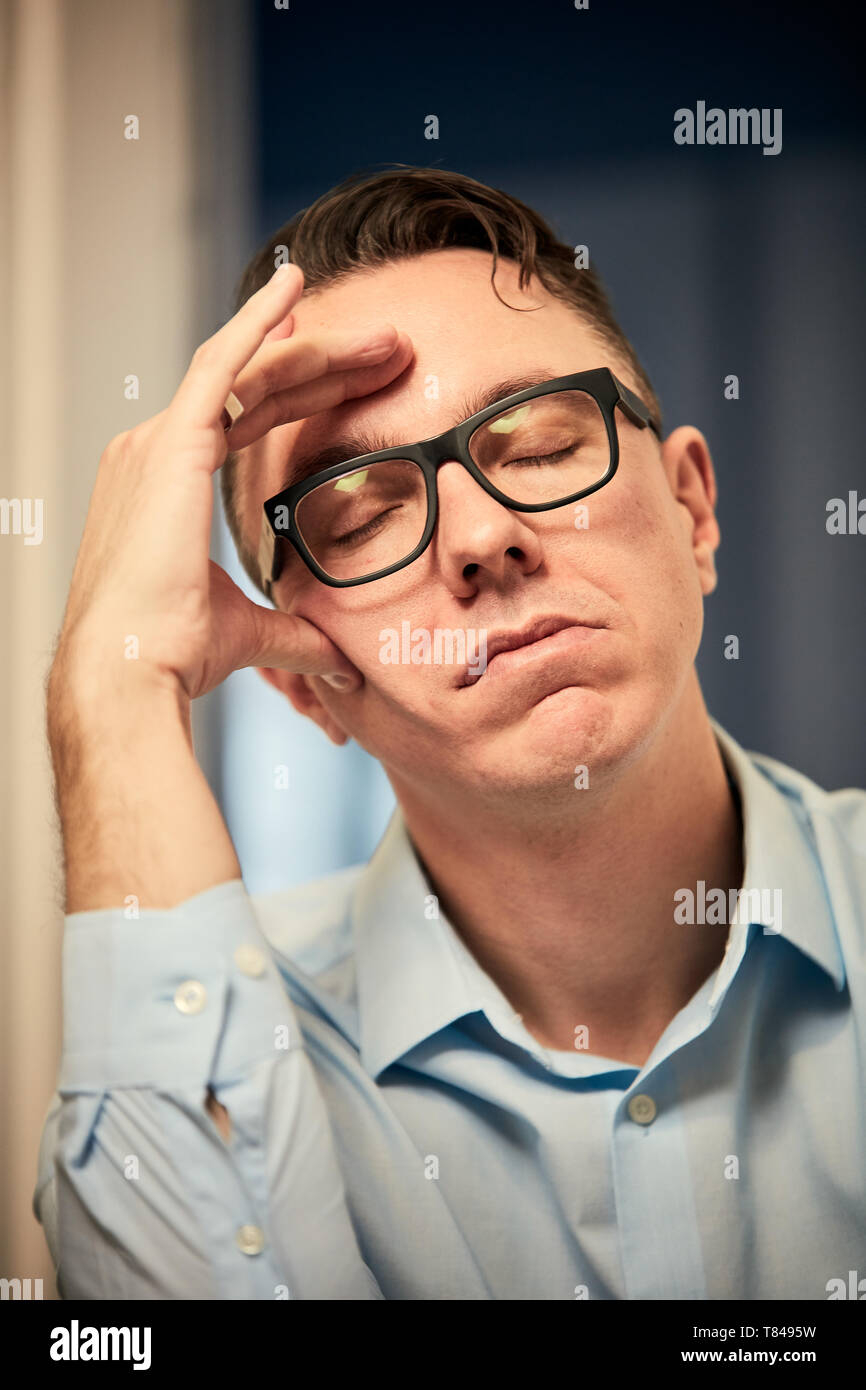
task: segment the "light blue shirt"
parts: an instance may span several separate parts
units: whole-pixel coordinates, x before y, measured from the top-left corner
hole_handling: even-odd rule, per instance
[[[63,1295],[70,1298],[705,1299],[828,1299],[834,1281],[866,1274],[866,791],[827,791],[777,761],[748,752],[712,721],[744,812],[745,890],[768,909],[731,926],[724,961],[669,1024],[642,1068],[583,1050],[548,1051],[532,1036],[438,910],[397,810],[370,862],[289,892],[250,897],[239,879],[205,891],[171,910],[96,910],[67,916],[64,948],[64,1045],[59,1080],[43,1134],[34,1206],[45,1227]],[[202,1106],[208,1085],[230,1113],[233,1137],[226,1144]]]

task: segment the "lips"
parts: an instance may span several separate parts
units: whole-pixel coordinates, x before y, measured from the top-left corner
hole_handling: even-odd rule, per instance
[[[597,629],[603,627],[602,623],[583,617],[550,617],[536,620],[520,630],[500,631],[487,639],[485,671],[479,671],[470,666],[465,667],[458,683],[460,688],[472,687],[485,675],[496,657],[502,654],[523,649],[568,629]]]

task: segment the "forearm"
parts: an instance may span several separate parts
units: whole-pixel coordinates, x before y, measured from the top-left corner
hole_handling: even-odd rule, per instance
[[[54,768],[65,865],[67,913],[128,905],[169,908],[212,886],[242,876],[236,853],[215,799],[193,752],[189,701],[179,686],[121,662],[108,680],[104,662],[93,661],[83,673],[80,659],[72,671],[65,662],[52,675],[48,695],[48,734]]]

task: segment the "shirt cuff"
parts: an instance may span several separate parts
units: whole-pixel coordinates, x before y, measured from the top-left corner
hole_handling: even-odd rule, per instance
[[[302,1045],[292,1006],[242,880],[237,879],[214,886],[170,909],[141,908],[132,919],[123,908],[99,909],[66,915],[63,947],[63,1048],[57,1089],[61,1095],[145,1086],[167,1089],[202,1084],[228,1084],[241,1078],[257,1062]]]

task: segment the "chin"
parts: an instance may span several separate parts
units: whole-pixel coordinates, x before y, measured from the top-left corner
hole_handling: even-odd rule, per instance
[[[587,757],[600,755],[614,730],[614,703],[609,696],[587,686],[575,685],[557,690],[534,704],[515,728],[515,734],[527,751],[534,747],[540,752],[546,749],[554,753],[559,750],[566,759],[570,758],[572,750],[583,751]]]
[[[614,703],[609,696],[585,686],[569,686],[554,692],[533,704],[523,715],[485,740],[476,762],[477,778],[489,787],[502,790],[561,789],[568,794],[573,792],[576,765],[585,764],[591,772],[614,762],[628,750],[619,748]]]

